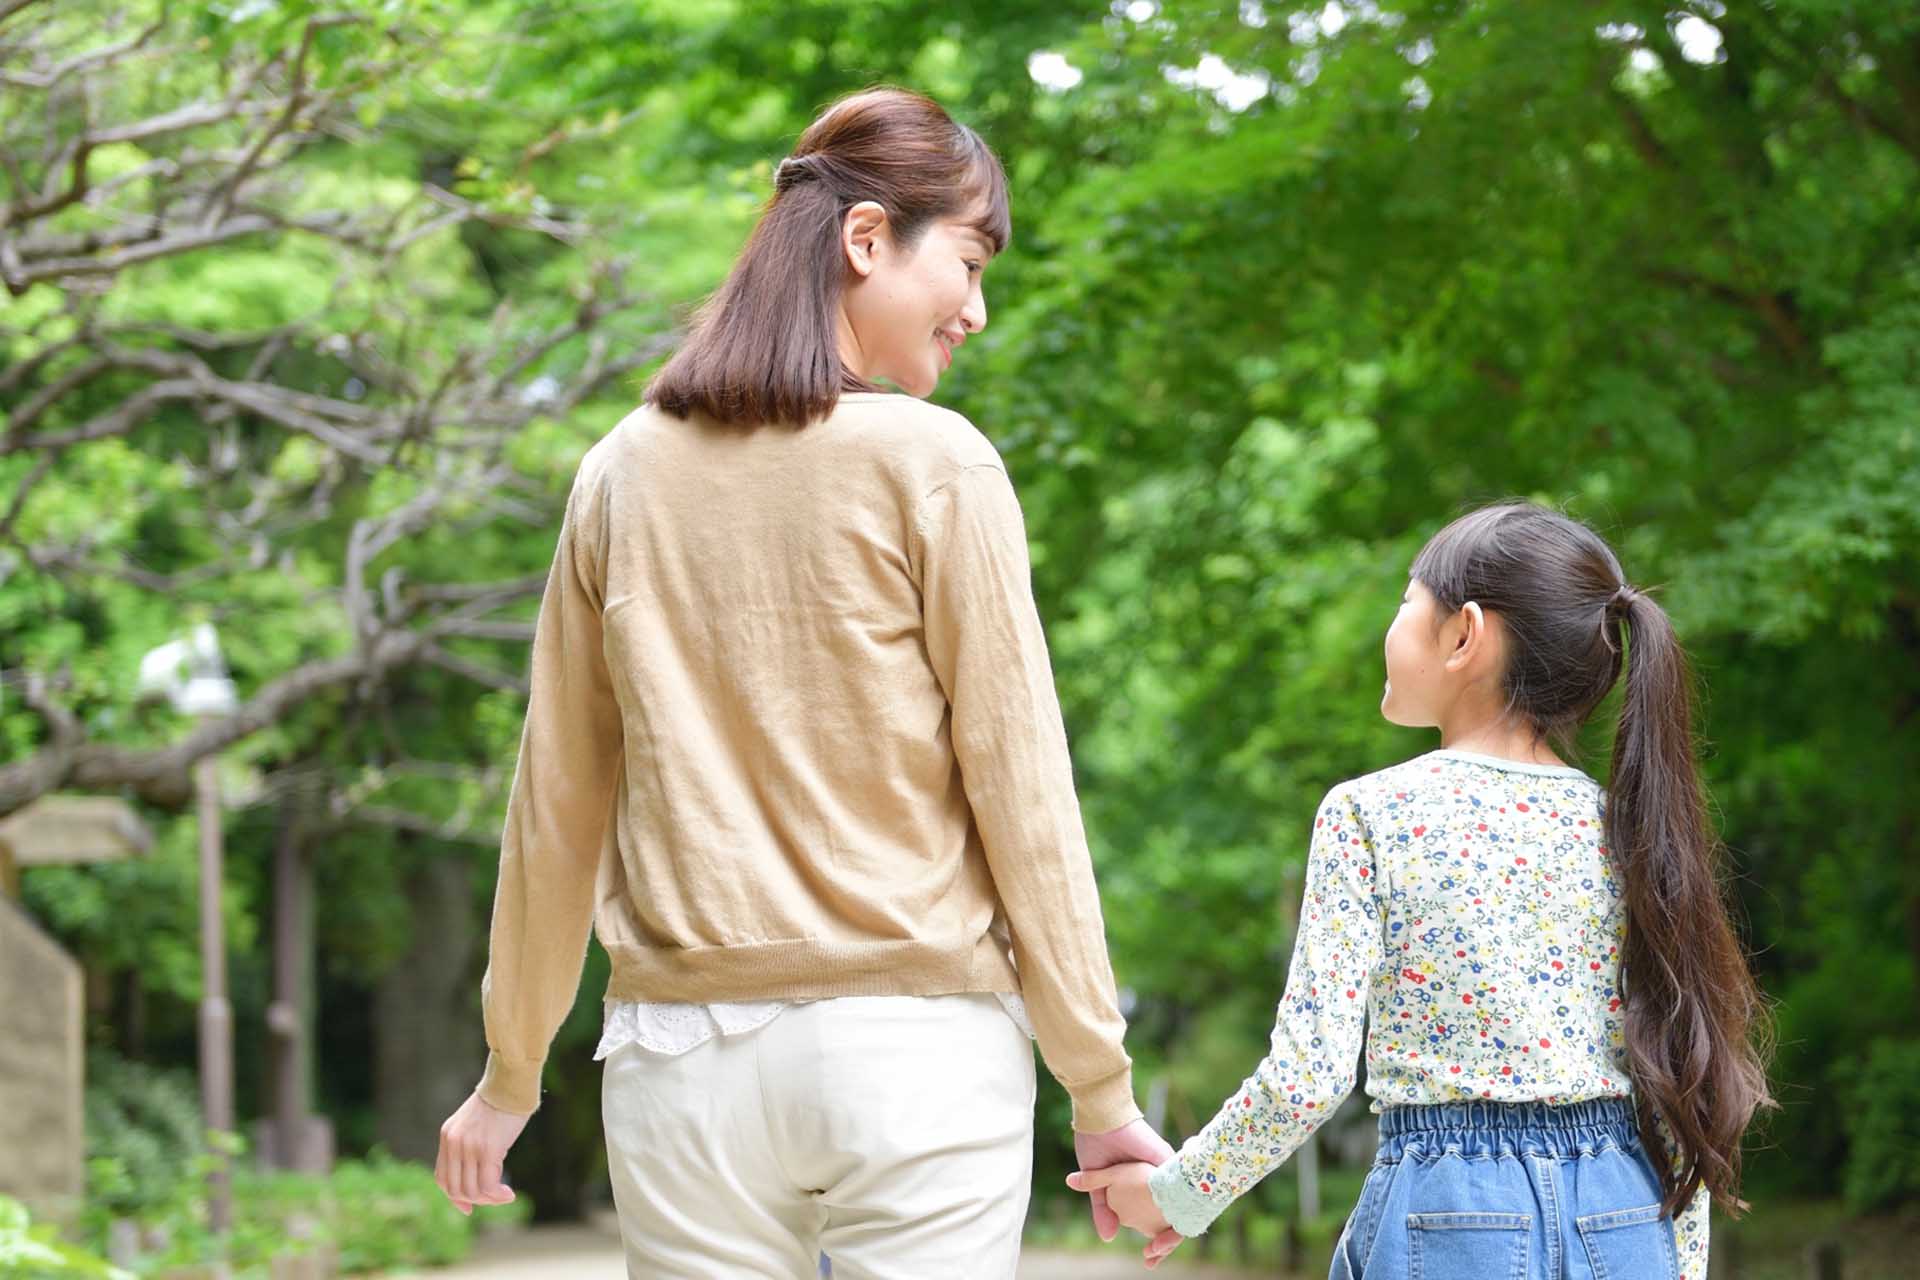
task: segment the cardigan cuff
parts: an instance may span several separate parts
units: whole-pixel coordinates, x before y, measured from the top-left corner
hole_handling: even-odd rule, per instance
[[[1157,1167],[1148,1180],[1149,1189],[1157,1206],[1172,1228],[1184,1237],[1192,1237],[1204,1233],[1225,1206],[1195,1189],[1188,1181],[1176,1155]]]
[[[476,1090],[482,1100],[501,1112],[517,1115],[529,1115],[538,1109],[543,1059],[529,1060],[508,1058],[490,1050],[482,1079]]]
[[[1083,1134],[1103,1134],[1122,1127],[1143,1116],[1133,1097],[1130,1064],[1107,1076],[1068,1085],[1062,1082],[1072,1101],[1072,1127],[1075,1132]]]

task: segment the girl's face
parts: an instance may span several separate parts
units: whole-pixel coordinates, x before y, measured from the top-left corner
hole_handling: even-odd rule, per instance
[[[1449,698],[1448,659],[1458,641],[1449,638],[1447,620],[1441,616],[1441,607],[1428,588],[1417,580],[1410,580],[1400,608],[1385,637],[1387,681],[1381,706],[1382,715],[1391,723],[1411,727],[1431,727],[1439,724]]]
[[[880,211],[877,204],[863,204],[848,212],[843,235],[850,273],[842,304],[842,354],[849,367],[869,381],[884,379],[916,397],[930,394],[965,338],[984,329],[988,318],[981,286],[982,272],[994,253],[985,234],[957,218],[940,219],[929,225],[911,249],[901,249],[882,213],[860,220],[864,210]]]

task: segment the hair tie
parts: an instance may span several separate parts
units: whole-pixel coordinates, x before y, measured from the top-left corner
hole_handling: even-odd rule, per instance
[[[774,189],[776,194],[783,193],[798,183],[815,174],[815,168],[809,163],[811,156],[789,156],[781,160],[776,167],[774,175]]]
[[[1611,612],[1623,612],[1629,609],[1635,600],[1639,599],[1640,593],[1630,585],[1622,583],[1616,589],[1607,602],[1607,609]]]

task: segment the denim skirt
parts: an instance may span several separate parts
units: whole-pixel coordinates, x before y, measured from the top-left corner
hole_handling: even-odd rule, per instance
[[[1622,1098],[1566,1104],[1474,1102],[1390,1108],[1380,1115],[1380,1152],[1334,1253],[1331,1280],[1677,1280],[1678,1264],[1672,1219],[1662,1212],[1658,1179],[1639,1138],[1632,1104]]]

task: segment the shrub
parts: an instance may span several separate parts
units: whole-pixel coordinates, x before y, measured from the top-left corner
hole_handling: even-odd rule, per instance
[[[172,1208],[190,1188],[183,1185],[193,1178],[206,1149],[195,1083],[190,1073],[135,1063],[104,1052],[88,1057],[85,1109],[89,1209],[105,1216],[137,1218]]]
[[[7,1280],[132,1280],[130,1274],[111,1265],[95,1255],[60,1241],[55,1227],[49,1224],[34,1226],[25,1205],[0,1195],[0,1278]]]
[[[1883,1039],[1872,1044],[1863,1060],[1856,1060],[1852,1087],[1848,1090],[1847,1125],[1851,1146],[1845,1172],[1844,1191],[1849,1208],[1858,1213],[1891,1208],[1902,1203],[1920,1201],[1920,1039]]]
[[[175,1196],[133,1216],[148,1247],[132,1268],[140,1274],[220,1260],[239,1278],[265,1276],[273,1257],[332,1246],[342,1273],[378,1272],[450,1264],[469,1253],[476,1221],[458,1213],[439,1191],[430,1169],[377,1152],[367,1159],[342,1161],[329,1176],[257,1171],[236,1164],[233,1176],[233,1225],[224,1238],[208,1229],[204,1191],[208,1157],[198,1157],[178,1181]],[[531,1211],[524,1197],[512,1205],[482,1210],[489,1221],[522,1221]],[[106,1215],[91,1205],[88,1212],[96,1241],[104,1239]]]

